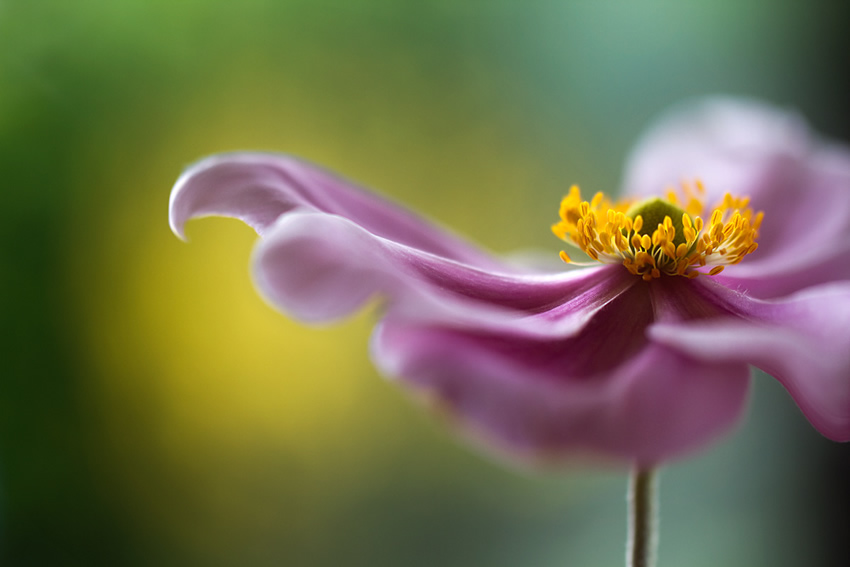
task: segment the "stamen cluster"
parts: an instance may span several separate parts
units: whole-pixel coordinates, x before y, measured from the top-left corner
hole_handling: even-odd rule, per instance
[[[727,193],[722,200],[711,212],[707,224],[699,214],[704,210],[702,198],[704,187],[698,182],[695,191],[688,185],[683,185],[682,192],[687,201],[684,209],[679,206],[679,196],[671,190],[665,199],[655,198],[635,203],[627,201],[612,204],[602,193],[597,193],[591,201],[583,201],[578,187],[574,185],[559,207],[561,220],[552,227],[554,234],[582,251],[596,261],[608,264],[621,263],[633,274],[649,281],[664,274],[694,278],[701,274],[716,275],[727,265],[735,264],[757,249],[758,230],[763,218],[763,212],[754,213],[748,206],[750,199],[734,197]],[[566,263],[574,263],[568,254],[562,250],[561,257]],[[698,270],[710,266],[707,273]]]

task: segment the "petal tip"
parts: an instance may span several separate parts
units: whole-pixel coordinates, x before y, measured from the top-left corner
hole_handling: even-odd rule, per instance
[[[231,152],[204,157],[186,166],[171,190],[169,201],[169,225],[173,233],[184,242],[188,242],[185,232],[185,222],[197,216],[203,216],[204,212],[198,210],[198,190],[192,191],[191,187],[205,173],[224,163],[232,161],[244,161],[253,154],[245,152]]]
[[[196,175],[199,171],[208,168],[214,157],[207,157],[192,164],[185,168],[175,183],[171,191],[169,199],[169,225],[172,232],[182,241],[187,242],[188,240],[185,234],[184,226],[186,221],[191,217],[190,207],[185,201],[184,197],[185,193],[184,190],[190,179]]]

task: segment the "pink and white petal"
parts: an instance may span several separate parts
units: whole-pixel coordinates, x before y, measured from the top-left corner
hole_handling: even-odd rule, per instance
[[[850,264],[847,260],[850,253],[850,153],[833,148],[830,160],[814,157],[806,163],[798,164],[796,168],[774,171],[773,190],[774,203],[767,211],[759,233],[759,249],[739,264],[725,269],[724,276],[739,281],[729,284],[741,286],[747,285],[762,298],[774,297],[804,289],[805,286],[850,279]]]
[[[537,335],[574,333],[599,308],[634,284],[636,279],[616,265],[553,275],[520,275],[486,271],[375,235],[347,218],[319,213],[300,212],[284,216],[268,230],[255,249],[253,265],[255,282],[269,302],[288,314],[307,322],[318,323],[333,321],[350,314],[375,297],[386,300],[386,311],[427,320],[453,321],[457,324],[511,329]]]
[[[674,113],[649,132],[634,152],[626,172],[626,190],[635,194],[656,194],[683,180],[703,179],[709,192],[707,205],[712,206],[726,192],[751,198],[751,208],[765,212],[759,236],[759,249],[739,264],[727,267],[724,276],[732,287],[748,288],[753,295],[768,298],[800,290],[805,286],[850,278],[850,266],[845,259],[850,238],[850,151],[846,147],[813,143],[804,121],[795,115],[753,102],[730,99],[713,99]]]
[[[729,266],[720,274],[712,278],[730,289],[741,291],[758,298],[767,299],[784,297],[813,286],[823,285],[828,282],[850,280],[850,240],[843,242],[834,243],[828,255],[813,262],[808,258],[804,264],[799,257],[790,256],[784,259],[778,255],[763,262],[758,257],[761,250],[756,251],[752,258],[748,256],[741,264]],[[764,267],[763,273],[758,271],[758,267]]]
[[[550,339],[492,333],[434,325],[392,317],[383,320],[373,340],[372,354],[377,367],[453,417],[463,431],[499,452],[526,460],[552,462],[582,455],[650,466],[686,453],[718,437],[738,421],[746,405],[750,373],[744,363],[701,363],[666,347],[648,342],[643,332],[654,316],[651,302],[644,286],[634,286],[597,312],[589,324],[573,337]]]
[[[188,168],[177,181],[172,191],[169,205],[170,225],[175,234],[184,239],[184,225],[188,219],[206,216],[225,216],[241,219],[262,235],[283,215],[294,210],[316,211],[345,217],[377,235],[434,254],[480,267],[508,269],[503,262],[463,240],[435,226],[409,211],[315,165],[288,155],[257,153],[233,153],[209,157]]]
[[[748,196],[755,200],[771,192],[771,185],[763,181],[779,163],[785,160],[797,161],[806,158],[811,143],[809,131],[804,121],[796,115],[747,99],[717,97],[702,100],[678,107],[668,113],[646,132],[633,151],[626,165],[623,189],[628,195],[647,196],[663,194],[668,187],[677,187],[683,182],[704,181],[709,204],[720,200],[725,192]]]
[[[839,441],[850,441],[850,314],[850,283],[836,283],[812,288],[781,300],[763,301],[735,292],[715,283],[703,281],[698,283],[707,300],[726,308],[733,315],[709,320],[658,323],[649,329],[651,339],[704,362],[721,363],[748,363],[760,368],[777,378],[789,392],[810,422],[826,437]]]

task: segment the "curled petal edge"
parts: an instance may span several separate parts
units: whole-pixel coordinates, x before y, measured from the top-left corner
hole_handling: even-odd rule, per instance
[[[495,257],[409,211],[318,166],[289,155],[251,152],[214,155],[191,166],[181,175],[171,192],[169,207],[169,221],[172,232],[185,241],[184,225],[189,219],[207,216],[224,216],[240,219],[254,228],[261,236],[283,216],[292,211],[310,211],[345,217],[376,235],[440,256],[486,269],[512,270],[509,266]]]

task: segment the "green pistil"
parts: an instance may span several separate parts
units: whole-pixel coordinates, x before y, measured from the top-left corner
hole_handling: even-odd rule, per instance
[[[684,229],[682,219],[685,211],[665,200],[657,197],[653,197],[635,204],[626,212],[626,216],[634,220],[639,214],[643,220],[643,225],[638,234],[652,236],[659,224],[663,224],[665,217],[669,216],[675,229],[675,236],[673,240],[674,245],[678,245],[686,242],[684,235]]]

